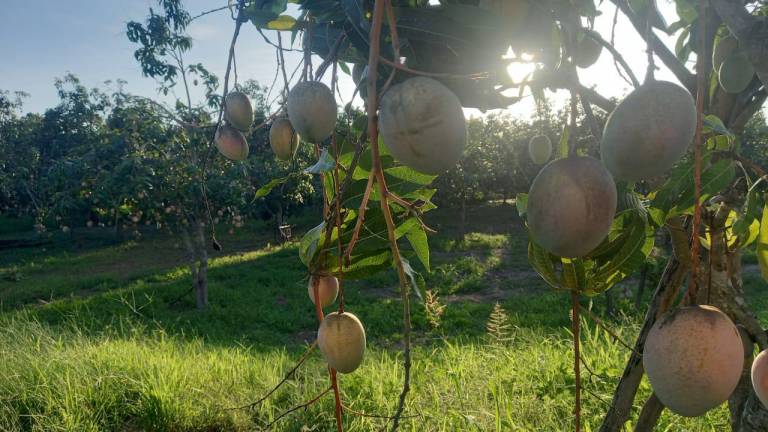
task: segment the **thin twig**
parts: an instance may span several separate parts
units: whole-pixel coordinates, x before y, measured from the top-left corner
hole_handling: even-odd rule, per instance
[[[202,164],[200,186],[202,196],[211,232],[211,236],[215,247],[218,245],[216,238],[215,226],[212,215],[210,203],[207,192],[207,167],[211,154],[217,131],[220,126],[222,121],[226,97],[228,92],[229,80],[235,54],[235,49],[243,21],[243,15],[245,7],[245,0],[239,0],[238,5],[238,12],[234,30],[229,49],[229,54],[225,73],[222,100],[220,104],[217,121],[208,145]]]
[[[303,408],[307,408],[318,401],[333,389],[330,385],[329,387],[319,394],[313,398],[306,402],[293,407],[282,413],[264,427],[264,430],[268,430],[277,422],[283,418],[291,413]]]
[[[298,52],[303,51],[298,49],[285,48],[278,44],[276,44],[269,39],[264,33],[262,29],[258,28],[257,27],[257,32],[261,35],[265,42],[270,45],[277,49],[281,52],[285,51],[290,52]],[[278,30],[278,35],[279,37],[280,33]]]
[[[622,79],[629,84],[635,87],[639,87],[633,83],[639,83],[636,78],[630,82],[630,79],[624,75],[624,73],[621,68],[616,55],[614,54],[613,59],[614,66],[617,72]],[[617,24],[618,22],[619,8],[620,7],[616,6],[612,22],[610,44],[613,47],[615,47],[615,37]],[[615,53],[619,54],[617,49]],[[628,71],[632,69],[627,68]],[[634,74],[630,75],[634,77]]]
[[[603,323],[601,319],[596,316],[589,308],[583,310],[596,324],[610,335],[614,340],[627,349],[633,352],[636,355],[641,356],[643,355],[639,353],[631,346],[620,337],[607,326]]]
[[[317,340],[315,340],[305,351],[296,363],[273,388],[263,396],[254,402],[244,405],[236,407],[227,408],[224,410],[232,410],[251,409],[261,403],[268,398],[292,377],[293,377],[296,371],[302,365],[317,346]]]
[[[634,73],[618,50],[613,45],[613,41],[609,42],[602,38],[598,33],[586,32],[586,35],[599,43],[609,51],[613,57],[614,61],[617,65],[616,67],[619,74],[622,78],[627,79],[622,72],[622,67],[630,79],[627,82],[636,88],[640,86],[640,84]],[[620,63],[621,68],[617,67]]]
[[[370,418],[374,418],[391,420],[395,418],[393,416],[374,414],[365,413],[351,409],[348,405],[344,405],[344,409],[351,414],[356,416]],[[422,416],[419,414],[412,415],[405,415],[401,416],[401,419],[410,418],[416,418]]]

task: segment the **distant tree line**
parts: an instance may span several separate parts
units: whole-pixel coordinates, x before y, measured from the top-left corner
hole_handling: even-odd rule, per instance
[[[112,83],[113,90],[88,89],[72,74],[55,81],[60,103],[40,114],[34,113],[22,114],[25,93],[0,91],[0,213],[8,217],[32,217],[38,230],[99,226],[112,227],[118,235],[129,234],[144,226],[177,230],[209,215],[214,223],[240,227],[248,219],[272,220],[279,225],[291,213],[306,206],[321,204],[320,189],[311,175],[293,177],[266,196],[257,198],[256,192],[263,185],[290,172],[291,164],[307,167],[316,162],[315,150],[304,144],[292,162],[281,162],[274,157],[268,142],[268,126],[255,128],[247,136],[251,151],[245,162],[230,162],[221,157],[211,157],[203,178],[196,153],[217,151],[210,144],[214,112],[198,106],[190,119],[186,106],[180,105],[170,109],[149,99],[129,94],[122,89],[123,82]],[[435,202],[441,206],[457,208],[494,200],[509,200],[517,193],[527,191],[540,166],[533,164],[528,156],[528,141],[536,134],[548,135],[553,144],[553,153],[559,152],[558,144],[567,116],[544,105],[532,119],[521,119],[498,113],[468,119],[468,143],[463,158],[455,168],[437,178]],[[256,124],[264,123],[268,114],[265,88],[249,80],[238,87],[255,101]],[[764,114],[757,114],[741,139],[755,142],[768,140]],[[579,132],[581,153],[596,154],[598,143],[586,129]],[[757,161],[768,160],[768,154],[750,152],[749,157]],[[186,129],[180,118],[204,126]],[[362,114],[353,110],[341,116],[353,118]],[[203,192],[201,181],[205,184],[207,202],[199,199]],[[759,149],[767,146],[749,145],[748,149]]]

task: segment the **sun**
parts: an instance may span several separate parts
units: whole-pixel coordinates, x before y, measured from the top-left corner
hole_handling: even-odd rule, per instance
[[[519,84],[530,79],[532,74],[536,69],[536,64],[532,62],[532,57],[524,53],[522,56],[513,59],[507,67],[507,72],[512,81],[516,84]],[[506,57],[504,58],[512,58],[512,56]]]

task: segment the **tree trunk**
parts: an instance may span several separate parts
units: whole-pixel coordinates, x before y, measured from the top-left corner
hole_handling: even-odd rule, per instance
[[[188,227],[184,227],[181,231],[183,240],[189,255],[188,254],[189,265],[192,283],[192,289],[195,293],[196,307],[200,310],[205,309],[208,303],[208,288],[207,279],[208,259],[205,239],[204,224],[196,222],[192,222]]]
[[[651,394],[651,395],[646,402],[643,407],[634,430],[636,432],[652,432],[665,407],[656,396],[655,394]]]
[[[639,277],[639,281],[635,301],[635,308],[639,311],[642,304],[642,298],[644,294],[647,277],[648,270],[648,266],[647,262],[643,264]]]
[[[460,214],[460,228],[459,232],[462,240],[466,234],[466,198],[464,194],[462,194]]]
[[[192,288],[195,293],[199,292],[198,291],[199,281],[198,273],[196,248],[195,247],[189,232],[186,227],[181,227],[182,238],[188,253],[188,264],[189,266],[192,284]]]
[[[202,310],[206,308],[208,304],[208,283],[207,279],[208,257],[205,238],[204,223],[198,222],[196,224],[197,266],[198,264],[196,292],[196,304],[198,309]]]
[[[644,373],[642,362],[642,354],[646,338],[657,317],[664,312],[682,284],[687,273],[687,266],[681,264],[675,257],[671,257],[654,294],[643,324],[634,346],[633,351],[625,367],[623,374],[615,391],[611,406],[608,411],[600,428],[600,432],[618,432],[624,430],[624,425],[630,416],[633,402]]]
[[[118,241],[122,241],[122,229],[121,231],[119,220],[120,222],[119,215],[119,209],[117,204],[115,204],[114,207],[114,216],[113,220],[114,226],[114,235],[116,240]]]
[[[614,394],[611,406],[608,411],[600,428],[600,432],[618,432],[624,430],[624,426],[631,414],[631,408],[644,373],[642,362],[642,354],[646,338],[657,318],[667,310],[682,285],[687,274],[690,261],[690,257],[688,249],[688,237],[684,230],[680,219],[667,221],[671,228],[670,232],[673,242],[673,253],[669,260],[651,300],[643,325],[636,340],[633,351],[626,365],[622,376]]]

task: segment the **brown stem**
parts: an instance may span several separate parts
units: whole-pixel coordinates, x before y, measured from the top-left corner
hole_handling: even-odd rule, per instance
[[[651,394],[643,406],[634,430],[636,432],[652,432],[654,429],[665,407],[656,396],[655,394]]]
[[[581,382],[580,359],[580,339],[579,332],[580,323],[579,310],[580,312],[579,296],[576,291],[571,291],[572,305],[572,325],[573,339],[574,361],[575,389],[574,419],[576,432],[580,432],[581,428],[581,423],[580,419],[581,413]]]
[[[690,304],[695,304],[698,287],[698,275],[700,256],[700,248],[699,233],[701,225],[701,216],[702,212],[701,201],[702,143],[702,126],[705,94],[706,88],[706,61],[697,61],[696,65],[697,73],[696,112],[697,119],[694,143],[694,157],[695,161],[694,170],[694,210],[692,224],[691,247],[691,271],[687,299]],[[701,2],[698,22],[700,38],[699,45],[700,52],[704,52],[706,44],[705,19],[705,2]]]
[[[380,56],[380,43],[385,0],[375,0],[371,29],[369,38],[370,44],[369,60],[368,97],[367,111],[368,119],[368,128],[374,165],[373,169],[376,174],[376,178],[380,194],[380,202],[381,208],[387,228],[391,252],[397,269],[401,291],[401,298],[403,303],[404,373],[404,381],[397,408],[393,419],[392,432],[398,429],[400,417],[404,409],[406,397],[410,387],[411,347],[411,326],[409,288],[395,233],[395,226],[388,202],[388,193],[385,176],[382,167],[378,144],[377,111],[378,104],[377,95],[378,63]],[[398,58],[394,64],[399,64]]]
[[[369,176],[365,191],[358,212],[356,223],[350,240],[344,254],[344,259],[348,266],[349,265],[352,252],[359,237],[359,234],[363,225],[366,211],[372,189],[373,182],[375,178],[376,174],[375,170],[372,170]]]

